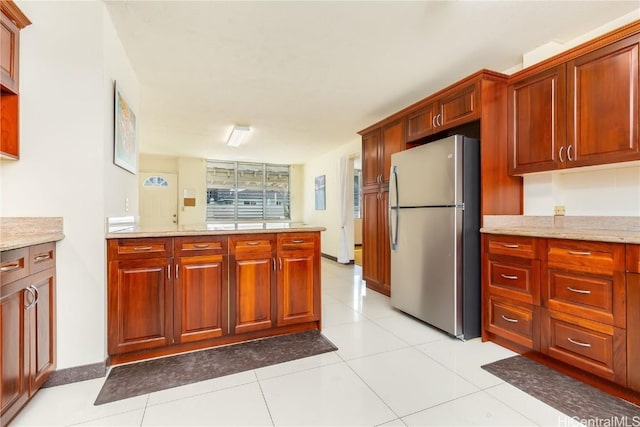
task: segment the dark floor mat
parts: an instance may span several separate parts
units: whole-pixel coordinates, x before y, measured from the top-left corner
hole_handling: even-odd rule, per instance
[[[591,425],[616,425],[625,426],[640,425],[640,407],[604,392],[596,388],[567,376],[548,367],[522,356],[515,356],[482,366],[482,368],[532,396],[584,424]]]
[[[227,375],[337,350],[335,346],[317,330],[272,337],[220,347],[119,366],[112,368],[94,404],[98,405],[118,400]]]

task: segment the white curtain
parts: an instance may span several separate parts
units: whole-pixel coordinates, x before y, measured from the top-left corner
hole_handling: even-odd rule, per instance
[[[349,160],[347,155],[341,157],[340,162],[339,189],[340,187],[340,235],[338,257],[338,262],[346,264],[350,262],[347,234],[347,224],[349,216],[350,197],[349,190],[350,186],[349,179],[349,173],[348,164]]]

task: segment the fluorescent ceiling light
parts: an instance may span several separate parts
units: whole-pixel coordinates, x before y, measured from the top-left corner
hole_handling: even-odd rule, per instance
[[[242,142],[250,131],[250,126],[243,126],[235,125],[232,130],[227,140],[227,145],[234,147],[238,147]]]

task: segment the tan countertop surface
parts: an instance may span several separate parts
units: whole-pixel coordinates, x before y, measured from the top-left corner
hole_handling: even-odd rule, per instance
[[[597,241],[619,243],[640,244],[640,217],[605,217],[601,216],[585,217],[561,217],[494,215],[484,217],[484,227],[479,230],[483,233],[565,239]]]
[[[267,233],[298,232],[315,232],[326,231],[325,227],[313,226],[301,223],[265,222],[241,222],[237,223],[225,223],[179,226],[177,225],[165,227],[151,226],[153,227],[145,227],[138,224],[109,224],[106,235],[106,239],[125,238],[173,237],[188,236],[221,235]]]
[[[44,243],[53,242],[61,240],[65,237],[62,231],[63,227],[63,222],[61,217],[2,217],[0,220],[0,251],[4,251],[21,248]]]

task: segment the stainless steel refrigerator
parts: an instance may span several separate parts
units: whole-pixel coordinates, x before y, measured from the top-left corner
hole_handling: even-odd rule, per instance
[[[391,176],[389,186],[389,226],[391,246],[391,305],[452,335],[463,340],[480,336],[480,151],[478,140],[456,135],[396,153],[391,156]]]

